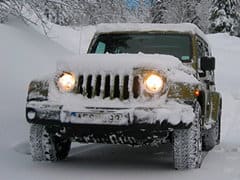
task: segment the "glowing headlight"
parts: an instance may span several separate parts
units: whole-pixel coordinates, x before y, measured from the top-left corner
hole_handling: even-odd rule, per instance
[[[69,92],[73,90],[75,86],[76,81],[75,76],[71,73],[65,72],[58,78],[57,83],[58,86],[61,91]]]
[[[161,91],[163,89],[164,85],[164,81],[162,77],[160,75],[156,74],[151,74],[147,76],[144,80],[144,86],[146,91],[150,93],[157,93]]]

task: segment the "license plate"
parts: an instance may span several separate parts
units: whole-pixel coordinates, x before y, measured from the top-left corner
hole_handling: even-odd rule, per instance
[[[130,113],[125,113],[107,112],[71,112],[70,115],[70,122],[75,123],[95,124],[107,124],[118,125],[129,124],[130,118],[131,117]]]

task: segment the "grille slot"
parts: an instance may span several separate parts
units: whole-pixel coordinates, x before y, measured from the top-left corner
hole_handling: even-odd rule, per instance
[[[93,91],[92,82],[92,75],[89,75],[87,78],[87,82],[86,89],[87,97],[90,98],[92,97],[92,91],[93,93],[92,89]]]
[[[113,98],[120,98],[120,82],[119,75],[117,75],[116,77],[115,75],[114,84],[114,91]]]
[[[132,97],[136,99],[140,96],[140,80],[138,76],[132,77],[128,75],[121,76],[119,75],[99,74],[95,75],[92,74],[88,75],[81,75],[79,76],[78,85],[78,93],[90,99],[96,96],[103,98],[108,98],[113,99],[117,98],[122,100],[126,100]]]
[[[110,97],[110,89],[111,91],[110,84],[110,79],[111,81],[110,75],[107,75],[105,78],[105,83],[104,94],[104,98]]]
[[[129,76],[124,76],[123,92],[123,99],[125,100],[129,98],[129,90],[128,86],[129,82]]]
[[[96,96],[100,96],[101,90],[101,86],[102,76],[101,75],[97,75],[96,79],[95,90],[95,94]]]
[[[139,97],[140,95],[140,87],[141,89],[140,84],[140,80],[139,76],[135,76],[133,80],[133,87],[132,92],[133,90],[133,96],[135,99]]]
[[[80,94],[83,94],[83,86],[84,76],[82,75],[79,76],[78,89]]]

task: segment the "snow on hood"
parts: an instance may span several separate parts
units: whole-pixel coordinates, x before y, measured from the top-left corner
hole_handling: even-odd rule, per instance
[[[155,54],[156,55],[136,54],[87,54],[79,56],[71,57],[66,60],[57,62],[57,73],[64,71],[71,72],[75,73],[76,75],[83,74],[122,74],[126,75],[127,74],[131,74],[135,68],[141,68],[149,70],[155,70],[163,72],[168,79],[175,82],[180,82],[196,84],[200,82],[193,76],[194,70],[190,67],[183,65],[180,60],[172,56]]]

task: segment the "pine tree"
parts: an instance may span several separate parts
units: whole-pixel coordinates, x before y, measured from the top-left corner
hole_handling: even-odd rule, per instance
[[[211,8],[210,21],[209,32],[213,33],[222,32],[227,32],[234,33],[234,27],[237,26],[238,22],[239,15],[236,8],[237,6],[237,0],[213,0],[212,6]]]

